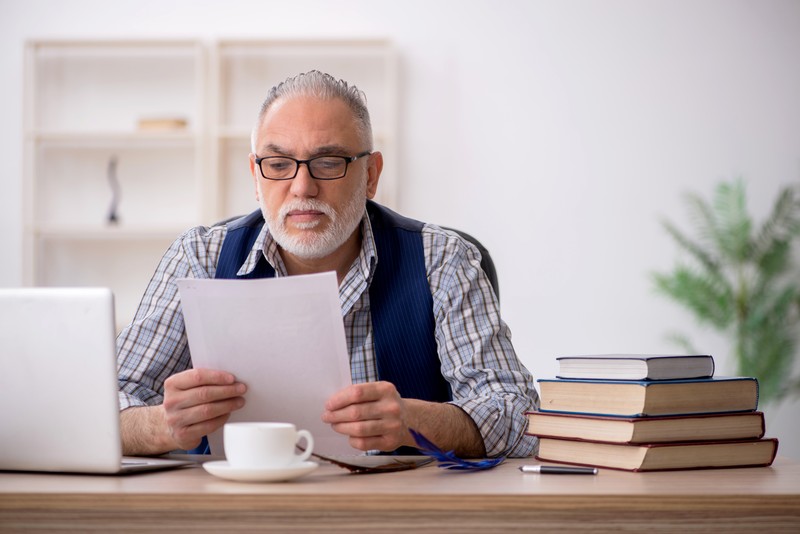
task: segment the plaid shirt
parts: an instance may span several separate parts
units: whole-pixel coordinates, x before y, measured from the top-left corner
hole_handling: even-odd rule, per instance
[[[525,435],[527,420],[525,412],[538,406],[538,397],[530,374],[517,358],[510,339],[510,331],[500,317],[497,300],[489,281],[480,266],[480,252],[457,234],[426,224],[421,230],[427,274],[433,298],[436,338],[443,376],[451,386],[454,404],[471,416],[482,434],[488,455],[529,456],[535,445],[535,438]],[[149,284],[132,323],[117,338],[120,409],[162,403],[165,379],[192,366],[176,282],[180,278],[213,278],[222,244],[227,231],[225,226],[192,228],[179,237],[166,252]],[[353,384],[377,380],[374,338],[372,329],[368,288],[378,260],[370,222],[366,214],[362,223],[362,249],[339,287],[339,292]],[[238,274],[251,272],[262,253],[279,276],[287,276],[277,245],[265,224]]]

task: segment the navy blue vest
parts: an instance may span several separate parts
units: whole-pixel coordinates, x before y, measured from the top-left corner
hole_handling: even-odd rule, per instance
[[[366,203],[377,250],[378,262],[369,290],[370,309],[375,346],[378,378],[393,383],[403,398],[413,398],[436,402],[445,402],[452,399],[449,385],[442,376],[435,337],[435,324],[432,298],[426,272],[421,233],[423,223],[402,216],[371,201]],[[275,271],[261,254],[254,270],[242,277],[236,274],[246,259],[264,223],[261,211],[257,211],[229,223],[218,262],[215,278],[239,279],[275,277]]]

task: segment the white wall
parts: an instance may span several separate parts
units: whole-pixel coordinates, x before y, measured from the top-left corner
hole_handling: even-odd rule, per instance
[[[669,329],[693,332],[698,345],[716,356],[722,372],[734,371],[727,344],[719,336],[697,329],[684,311],[653,293],[648,272],[672,266],[677,252],[657,222],[664,215],[687,227],[679,195],[690,188],[707,196],[718,181],[741,176],[747,180],[752,212],[762,219],[779,187],[800,180],[800,2],[792,0],[710,1],[459,1],[405,0],[397,2],[360,1],[186,0],[0,0],[0,118],[0,147],[3,193],[0,203],[1,247],[0,285],[20,284],[22,45],[28,38],[99,37],[389,37],[401,51],[401,143],[397,154],[402,178],[400,208],[411,216],[462,228],[480,237],[492,252],[501,276],[503,311],[514,333],[519,355],[538,378],[555,374],[555,356],[566,353],[671,351],[662,336]],[[768,408],[768,434],[781,438],[781,454],[800,459],[799,402]]]

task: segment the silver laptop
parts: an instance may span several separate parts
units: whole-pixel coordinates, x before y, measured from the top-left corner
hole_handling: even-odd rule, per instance
[[[117,384],[113,293],[107,288],[0,288],[0,470],[118,474],[175,467],[192,462],[159,458],[122,457]]]

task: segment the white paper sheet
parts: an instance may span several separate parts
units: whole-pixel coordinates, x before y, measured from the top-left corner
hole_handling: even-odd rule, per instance
[[[250,280],[183,279],[177,281],[182,303],[193,367],[226,370],[248,385],[245,407],[231,414],[230,421],[285,421],[312,432],[315,442],[315,451],[327,455],[350,455],[360,453],[348,445],[346,437],[336,433],[320,419],[327,399],[334,393],[352,383],[335,272],[310,275]],[[213,454],[223,454],[222,428],[208,437]]]

